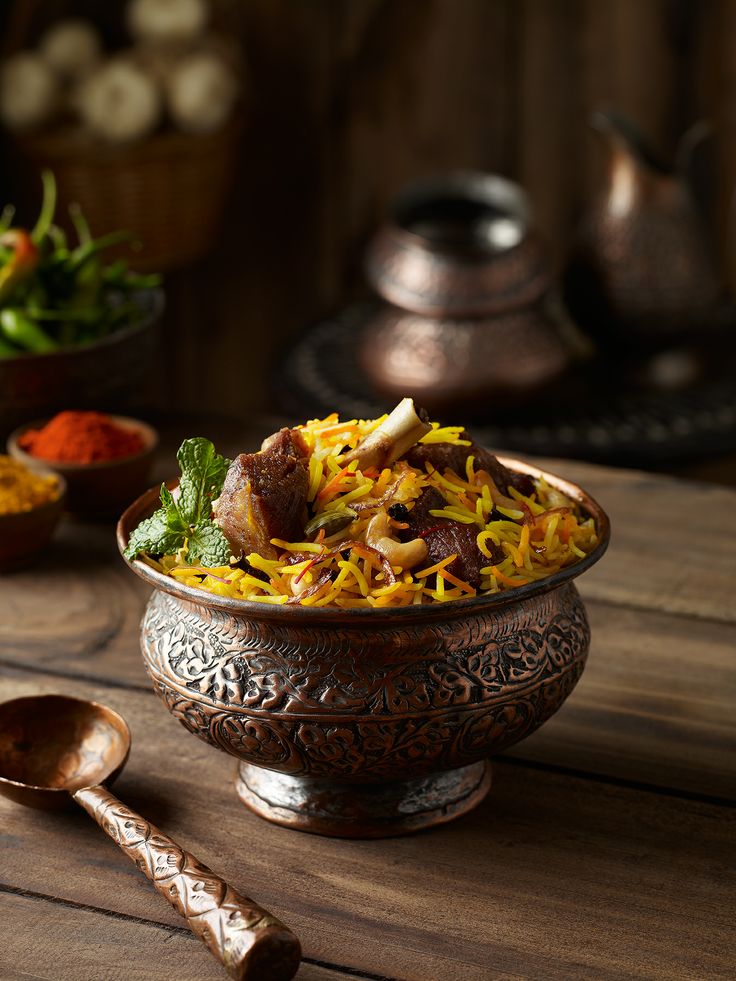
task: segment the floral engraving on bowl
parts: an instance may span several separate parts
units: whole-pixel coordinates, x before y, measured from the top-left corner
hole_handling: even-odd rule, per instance
[[[142,625],[142,642],[149,669],[208,702],[258,713],[401,714],[494,700],[511,689],[519,691],[556,675],[588,650],[589,630],[582,604],[572,584],[524,603],[513,618],[504,610],[476,611],[473,616],[374,630],[265,624],[190,605],[164,593],[153,594]]]
[[[524,738],[558,709],[581,675],[589,646],[589,630],[582,602],[572,583],[510,608],[478,610],[466,615],[412,623],[397,616],[379,629],[359,629],[343,622],[329,627],[290,622],[260,622],[202,607],[160,592],[153,594],[142,625],[142,650],[154,686],[174,716],[191,732],[242,760],[286,773],[372,777],[404,775],[469,764]]]

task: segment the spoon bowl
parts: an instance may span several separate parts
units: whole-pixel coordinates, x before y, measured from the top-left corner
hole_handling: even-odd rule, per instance
[[[16,699],[0,704],[0,793],[16,802],[37,808],[54,809],[66,807],[71,803],[70,794],[82,788],[113,781],[127,760],[131,742],[130,732],[124,719],[116,712],[101,704],[61,695],[43,695]]]

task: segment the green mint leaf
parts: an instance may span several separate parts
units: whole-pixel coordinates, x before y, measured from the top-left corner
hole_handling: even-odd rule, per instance
[[[188,531],[189,526],[180,514],[177,504],[168,488],[162,483],[160,493],[161,502],[166,515],[167,526],[170,530],[185,533]]]
[[[220,528],[210,521],[205,521],[193,528],[188,540],[188,547],[186,559],[189,564],[197,564],[207,567],[214,567],[228,564],[231,553],[231,546]]]
[[[163,482],[160,489],[160,498],[162,506],[167,512],[171,509],[176,507],[176,503],[171,492]]]
[[[193,526],[210,517],[213,499],[220,495],[230,461],[218,454],[210,441],[201,436],[183,441],[178,452],[177,457],[182,473],[179,486],[180,491],[177,506],[179,512],[186,525]]]
[[[184,534],[180,531],[173,531],[169,528],[166,509],[161,508],[148,518],[144,519],[132,533],[124,553],[127,559],[132,560],[141,552],[146,552],[152,555],[163,555],[175,552],[184,542]]]

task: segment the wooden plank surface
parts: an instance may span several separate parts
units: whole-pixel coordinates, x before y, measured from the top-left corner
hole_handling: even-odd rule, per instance
[[[601,503],[612,520],[612,541],[609,551],[602,561],[578,582],[583,596],[625,606],[736,623],[736,600],[733,595],[736,578],[736,550],[723,545],[736,539],[736,490],[711,484],[681,481],[637,471],[623,471],[570,461],[549,461],[550,468],[584,487]]]
[[[29,981],[34,978],[52,981],[96,981],[103,978],[110,981],[223,981],[224,971],[207,951],[185,928],[128,918],[45,897],[4,892],[0,889],[0,920],[3,930],[3,942],[0,946],[0,977],[5,981]],[[366,976],[323,967],[304,962],[296,976],[296,981],[345,981]],[[38,938],[36,943],[28,941],[32,937]]]
[[[510,751],[513,757],[686,793],[726,798],[736,802],[736,714],[733,707],[736,688],[736,630],[732,625],[670,616],[586,601],[592,632],[591,651],[582,679],[561,710],[539,730]]]
[[[308,959],[391,978],[454,981],[502,977],[726,977],[727,951],[723,948],[733,901],[734,809],[505,764],[496,766],[496,784],[486,802],[464,819],[424,835],[381,841],[353,842],[307,836],[268,825],[242,807],[231,788],[233,762],[183,731],[147,694],[50,679],[28,681],[6,669],[0,683],[0,699],[40,689],[66,691],[102,700],[125,713],[133,733],[133,751],[116,791],[244,891],[281,916],[301,936]],[[2,884],[129,916],[179,927],[179,921],[134,868],[81,812],[56,815],[29,811],[2,800]],[[167,943],[179,945],[179,932]]]

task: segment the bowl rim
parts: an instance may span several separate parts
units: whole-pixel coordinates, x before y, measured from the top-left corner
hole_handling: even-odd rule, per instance
[[[445,173],[437,173],[415,180],[401,189],[392,201],[386,227],[394,238],[406,247],[418,247],[424,251],[441,254],[451,258],[457,258],[456,250],[432,240],[424,234],[412,230],[407,223],[407,214],[419,206],[441,197],[454,197],[467,201],[476,201],[493,206],[517,217],[522,228],[521,238],[511,246],[498,251],[480,250],[487,260],[505,258],[515,252],[530,234],[533,224],[533,214],[528,194],[520,184],[498,173],[459,168]]]
[[[146,457],[155,452],[160,440],[158,430],[150,424],[137,418],[106,412],[101,413],[122,427],[140,432],[144,439],[144,447],[135,454],[87,463],[41,458],[29,453],[20,446],[19,440],[28,430],[42,427],[60,413],[25,423],[11,432],[6,441],[8,453],[29,466],[41,465],[56,474],[67,472],[74,474],[104,470],[126,465]],[[78,410],[84,412],[97,410]]]
[[[21,352],[5,357],[0,361],[0,367],[19,363],[28,364],[53,361],[53,359],[68,357],[78,353],[92,352],[109,347],[150,329],[160,318],[165,306],[165,294],[162,286],[154,286],[137,291],[135,295],[148,298],[148,303],[141,303],[143,316],[140,322],[122,327],[96,341],[86,344],[61,347],[56,350],[43,353]]]
[[[128,560],[123,553],[128,540],[128,530],[155,509],[159,499],[159,487],[150,488],[126,509],[117,523],[116,538],[120,553],[126,563],[136,575],[155,589],[197,606],[256,620],[309,622],[334,621],[354,623],[364,627],[371,622],[377,626],[389,620],[423,621],[467,616],[477,611],[492,610],[519,603],[554,590],[576,578],[597,562],[604,554],[610,541],[610,519],[598,502],[581,487],[550,472],[512,457],[498,455],[498,461],[509,468],[536,478],[542,477],[554,487],[573,499],[595,520],[599,541],[593,550],[584,558],[544,579],[505,591],[441,603],[401,607],[370,608],[306,607],[296,604],[270,604],[219,596],[181,583],[152,568],[140,559]],[[171,488],[177,485],[175,479],[165,482]]]

